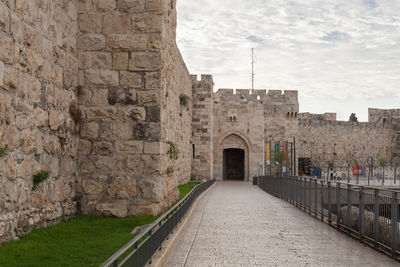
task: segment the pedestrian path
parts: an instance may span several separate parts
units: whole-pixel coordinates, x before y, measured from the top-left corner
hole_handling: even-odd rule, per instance
[[[217,182],[215,186],[201,199],[194,212],[187,228],[168,260],[166,266],[279,266],[400,266],[398,262],[379,252],[349,237],[345,234],[312,217],[284,201],[268,194],[250,183],[238,182]]]

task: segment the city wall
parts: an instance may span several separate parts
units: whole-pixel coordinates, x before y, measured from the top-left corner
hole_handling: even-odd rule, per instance
[[[192,117],[192,82],[186,66],[176,45],[176,1],[164,0],[128,0],[64,1],[1,0],[0,5],[0,227],[0,242],[10,239],[27,232],[35,227],[48,225],[81,213],[122,217],[130,215],[156,215],[165,210],[179,199],[177,185],[190,180],[192,155],[191,131]],[[33,190],[34,176],[43,170],[50,175]]]

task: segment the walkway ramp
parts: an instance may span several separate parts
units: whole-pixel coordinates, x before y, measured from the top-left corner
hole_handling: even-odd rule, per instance
[[[250,183],[238,182],[218,182],[200,201],[190,220],[188,227],[172,253],[166,265],[171,267],[180,266],[321,266],[400,266],[398,262],[316,219],[312,217],[286,202],[268,194]]]

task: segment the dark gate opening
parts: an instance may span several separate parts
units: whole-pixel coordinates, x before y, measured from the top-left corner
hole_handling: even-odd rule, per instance
[[[242,149],[225,149],[223,152],[223,176],[224,180],[244,180],[245,178],[245,151]]]

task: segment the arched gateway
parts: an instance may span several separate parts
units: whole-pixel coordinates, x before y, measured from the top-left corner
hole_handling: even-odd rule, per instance
[[[216,176],[223,180],[238,180],[249,181],[249,146],[248,141],[246,141],[247,138],[238,133],[229,133],[222,136],[219,142],[217,142],[214,151],[216,159],[214,169],[218,175]]]

